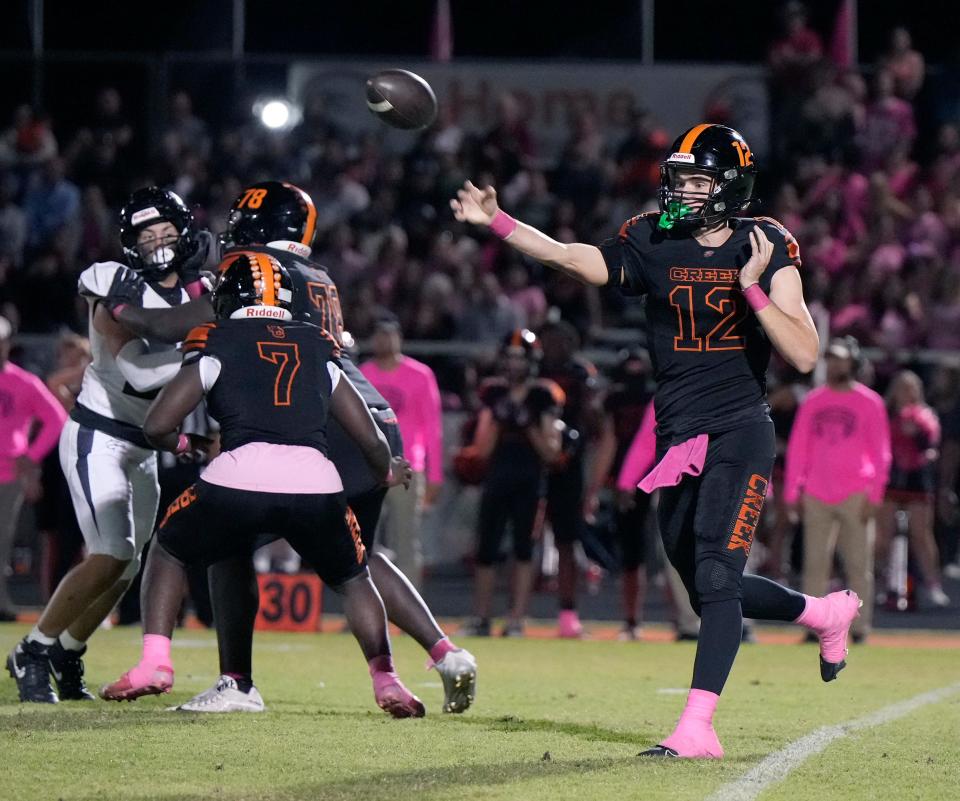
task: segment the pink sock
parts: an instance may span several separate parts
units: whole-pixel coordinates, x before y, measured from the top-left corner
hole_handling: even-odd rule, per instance
[[[153,679],[156,669],[160,667],[172,668],[171,649],[171,639],[163,635],[145,634],[143,638],[142,656],[140,662],[128,672],[131,681],[135,686],[150,683]]]
[[[691,689],[688,695],[687,703],[677,726],[677,730],[708,727],[712,726],[712,720],[720,696],[707,690]]]
[[[369,660],[368,665],[370,675],[376,680],[377,674],[395,674],[395,668],[390,654],[375,657]]]
[[[162,635],[152,634],[145,634],[143,637],[143,647],[141,661],[141,665],[153,667],[164,666],[168,667],[172,666],[171,651],[171,638]]]
[[[826,599],[807,595],[804,595],[806,603],[804,610],[795,622],[814,630],[823,629],[828,623],[829,606]]]
[[[720,695],[704,690],[690,689],[686,705],[674,732],[661,744],[677,751],[680,756],[701,758],[705,757],[722,758],[723,752],[712,726],[712,720]]]
[[[429,649],[429,655],[433,662],[436,663],[440,662],[446,654],[457,649],[451,642],[448,637],[444,637]]]

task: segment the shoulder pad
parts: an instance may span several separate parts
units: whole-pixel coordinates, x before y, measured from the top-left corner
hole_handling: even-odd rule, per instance
[[[530,392],[535,392],[535,391],[543,393],[549,397],[552,404],[562,407],[566,402],[566,394],[559,384],[549,379],[538,379]]]
[[[645,221],[649,222],[650,218],[656,216],[658,212],[646,212],[633,217],[624,222],[620,228],[618,236],[621,241],[626,240],[631,229],[639,223]]]
[[[757,225],[762,227],[765,233],[771,240],[775,247],[775,254],[781,247],[785,250],[787,257],[798,269],[801,265],[800,253],[798,242],[786,227],[776,219],[764,216],[759,216],[754,219]],[[782,240],[782,247],[778,240]]]
[[[211,332],[217,328],[217,323],[206,323],[192,329],[188,334],[182,345],[182,350],[185,356],[190,353],[203,353],[206,349],[209,343],[209,339]]]
[[[132,270],[124,264],[113,261],[94,263],[80,274],[78,281],[78,291],[83,297],[102,298],[107,297],[112,284],[118,271]]]

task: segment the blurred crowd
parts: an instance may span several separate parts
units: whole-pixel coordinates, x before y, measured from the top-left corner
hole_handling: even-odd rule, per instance
[[[87,309],[76,293],[77,273],[93,261],[120,259],[116,213],[131,189],[152,183],[171,188],[195,208],[198,225],[218,233],[240,188],[254,181],[284,179],[305,187],[318,207],[318,233],[313,258],[326,266],[339,287],[348,329],[364,342],[388,309],[408,340],[457,340],[496,347],[511,331],[565,321],[585,347],[599,342],[603,331],[636,324],[639,311],[616,294],[585,287],[520,257],[496,239],[454,222],[447,202],[465,179],[496,186],[503,208],[561,241],[598,242],[616,233],[624,219],[656,206],[660,161],[676,133],[662,130],[652,110],[635,109],[630,129],[613,137],[588,113],[570,115],[568,139],[558,159],[545,158],[514,96],[499,97],[495,124],[487,130],[465,130],[446,108],[407,152],[392,152],[377,133],[359,135],[340,126],[319,94],[305,99],[301,120],[288,131],[268,130],[256,118],[218,128],[182,90],[171,95],[164,126],[151,149],[145,132],[131,125],[125,109],[136,100],[104,86],[84,126],[66,132],[39,109],[21,106],[0,136],[0,310],[20,334],[85,334]],[[760,168],[765,175],[763,212],[781,221],[800,242],[806,298],[817,322],[832,335],[850,335],[890,356],[863,363],[859,379],[883,393],[897,368],[895,349],[960,350],[960,120],[943,124],[919,146],[915,102],[925,80],[925,62],[903,27],[892,31],[887,55],[864,71],[839,66],[827,56],[822,38],[808,27],[801,5],[790,5],[782,38],[770,46],[771,152]],[[474,407],[479,377],[492,366],[453,356],[423,357],[436,372],[445,408]],[[942,416],[955,416],[960,373],[946,361],[918,365],[930,406]],[[778,364],[771,383],[774,412],[789,426],[805,385]],[[737,108],[710,108],[711,121],[737,123]],[[80,346],[69,336],[63,345],[68,356]]]

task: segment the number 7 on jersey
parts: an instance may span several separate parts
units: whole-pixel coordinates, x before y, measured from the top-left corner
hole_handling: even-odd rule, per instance
[[[274,406],[290,406],[293,382],[301,364],[298,345],[294,343],[261,342],[257,344],[260,359],[270,362],[278,367],[274,388]]]

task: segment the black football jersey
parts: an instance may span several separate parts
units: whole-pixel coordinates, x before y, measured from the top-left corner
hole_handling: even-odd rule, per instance
[[[567,425],[582,431],[587,427],[589,407],[593,396],[597,389],[597,371],[595,366],[587,360],[577,356],[565,364],[553,369],[541,366],[539,373],[541,378],[554,382],[563,390],[565,398],[563,405],[562,418]]]
[[[542,469],[541,461],[525,432],[530,425],[539,425],[542,414],[550,412],[558,416],[562,413],[564,399],[562,390],[553,381],[541,380],[532,380],[522,401],[516,402],[510,396],[510,387],[504,379],[494,378],[484,382],[479,391],[481,403],[490,409],[499,428],[499,437],[490,461],[495,465],[521,473],[525,471]]]
[[[644,214],[625,222],[617,237],[599,246],[611,274],[610,283],[620,287],[625,293],[646,296],[647,338],[657,384],[655,407],[661,444],[674,444],[699,433],[722,433],[768,416],[765,376],[772,346],[755,315],[750,311],[737,283],[740,269],[749,259],[751,251],[748,233],[759,225],[775,247],[773,257],[759,284],[769,294],[773,276],[779,269],[800,267],[798,243],[784,227],[770,218],[737,218],[730,221],[733,233],[724,245],[714,248],[702,247],[692,236],[662,231],[657,227],[658,214]]]
[[[294,283],[294,293],[292,311],[295,319],[311,323],[329,332],[342,350],[343,342],[344,322],[337,287],[323,267],[300,257],[293,253],[266,247],[244,246],[235,249],[267,253],[278,259],[288,271]],[[341,363],[344,374],[350,379],[369,408],[377,410],[387,410],[390,405],[363,374],[346,353],[341,353]]]
[[[236,319],[208,323],[192,330],[184,344],[184,363],[188,364],[204,356],[216,358],[221,364],[219,378],[207,394],[208,412],[220,423],[222,449],[228,451],[251,442],[309,446],[327,454],[326,429],[332,384],[327,365],[330,360],[336,361],[337,345],[327,333],[318,327],[298,321],[283,322],[255,319]]]

